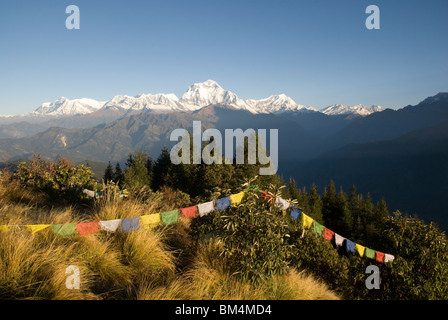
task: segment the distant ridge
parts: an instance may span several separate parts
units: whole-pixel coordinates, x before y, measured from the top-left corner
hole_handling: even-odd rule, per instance
[[[143,94],[135,96],[118,95],[107,101],[100,101],[86,98],[70,100],[64,96],[53,102],[46,102],[31,112],[15,116],[0,116],[5,121],[12,123],[15,119],[23,118],[27,121],[38,118],[54,118],[61,117],[94,115],[98,114],[103,116],[115,112],[122,116],[143,112],[163,113],[180,112],[191,112],[210,105],[228,105],[237,109],[246,110],[254,114],[310,113],[323,113],[329,115],[351,115],[364,116],[384,110],[379,106],[365,107],[361,105],[350,107],[338,104],[328,107],[322,111],[296,103],[293,99],[284,94],[273,95],[263,99],[256,100],[252,99],[242,100],[234,93],[224,89],[215,81],[210,79],[206,81],[192,84],[180,99],[173,93]]]

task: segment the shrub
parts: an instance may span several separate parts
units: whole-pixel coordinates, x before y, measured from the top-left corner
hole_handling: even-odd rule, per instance
[[[395,253],[396,258],[392,265],[381,270],[381,275],[384,294],[393,299],[448,299],[448,240],[445,234],[434,223],[426,224],[421,220],[415,217],[402,216],[399,211],[394,213],[394,216],[388,217],[385,222],[384,240],[387,251]]]
[[[226,211],[218,211],[211,215],[196,219],[191,225],[192,235],[199,237],[211,232],[217,235],[223,244],[222,255],[228,260],[230,268],[243,279],[249,279],[256,282],[276,274],[281,274],[286,272],[288,266],[287,259],[289,248],[287,243],[288,231],[288,226],[285,222],[281,210],[259,199],[259,192],[251,190],[246,192],[245,198],[241,204]],[[279,190],[272,190],[279,196]]]
[[[312,231],[308,230],[303,233],[300,223],[297,223],[296,230],[291,230],[291,237],[290,241],[293,246],[292,252],[290,256],[290,264],[300,270],[308,270],[317,278],[323,281],[329,285],[331,289],[335,290],[347,297],[351,295],[353,283],[353,264],[357,259],[349,259],[345,256],[340,255],[330,242]]]
[[[24,162],[19,165],[13,175],[13,179],[18,181],[23,186],[32,190],[45,192],[51,199],[75,200],[82,197],[82,189],[95,189],[97,183],[93,178],[93,173],[90,168],[82,164],[77,166],[64,159],[59,159],[56,163],[44,161],[38,156],[34,156],[33,161],[29,164]]]

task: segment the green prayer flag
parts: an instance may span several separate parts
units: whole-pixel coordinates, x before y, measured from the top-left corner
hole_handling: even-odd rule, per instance
[[[313,224],[313,228],[314,232],[315,232],[321,236],[323,236],[324,228],[324,226],[320,224],[316,221],[314,219]]]
[[[64,237],[70,237],[74,235],[75,233],[76,228],[76,224],[75,223],[72,223],[68,224],[54,224],[52,225],[54,234],[57,234]]]
[[[175,210],[171,211],[160,213],[160,215],[162,222],[164,225],[168,225],[172,224],[177,223],[179,210]]]
[[[246,187],[246,190],[250,190],[255,189],[255,191],[261,191],[261,190],[258,186],[254,185],[253,185]]]
[[[366,248],[365,251],[364,255],[368,258],[373,259],[375,259],[376,255],[375,253],[376,251],[372,249],[368,248]]]

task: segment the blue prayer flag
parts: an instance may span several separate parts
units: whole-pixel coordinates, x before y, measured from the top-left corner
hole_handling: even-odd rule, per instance
[[[356,243],[351,241],[352,240],[346,239],[346,248],[348,252],[354,253],[356,245]]]
[[[122,219],[122,228],[124,232],[128,232],[138,230],[140,227],[140,217],[134,217],[132,218],[126,218]]]
[[[226,198],[217,199],[216,202],[216,211],[219,211],[224,210],[229,208],[231,204],[230,199],[230,197],[224,197]]]
[[[291,209],[289,215],[290,213],[290,216],[296,220],[297,220],[300,215],[302,212],[301,210],[296,208],[295,206],[291,206]]]

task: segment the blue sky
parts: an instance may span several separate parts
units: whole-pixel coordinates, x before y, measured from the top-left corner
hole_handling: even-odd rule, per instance
[[[395,109],[414,104],[441,91],[448,91],[448,0],[417,1],[384,0],[321,0],[293,1],[231,0],[221,1],[207,0],[162,0],[158,1],[130,0],[88,1],[42,0],[36,1],[9,0],[0,2],[0,114],[17,114],[35,110],[42,102],[53,101],[62,96],[72,99],[85,97],[101,100],[107,100],[118,94],[137,95],[143,93],[174,93],[180,97],[191,84],[211,79],[217,81],[222,87],[235,93],[242,99],[259,99],[283,92],[302,105],[322,108],[336,103],[372,105],[376,104]],[[72,3],[80,8],[81,30],[65,29],[65,8]],[[381,30],[369,30],[365,27],[366,7],[372,3],[380,8]]]

